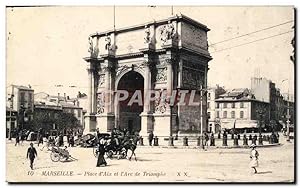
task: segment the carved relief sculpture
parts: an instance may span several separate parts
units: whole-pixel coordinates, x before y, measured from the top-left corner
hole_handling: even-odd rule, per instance
[[[99,82],[98,87],[103,87],[105,82],[105,76],[106,75],[103,74],[99,75]]]
[[[148,44],[151,43],[151,40],[150,35],[151,33],[150,30],[151,29],[146,26],[145,27],[145,32],[144,43]]]
[[[157,69],[156,81],[159,82],[163,82],[167,80],[167,68],[165,67],[163,68],[161,68]]]
[[[104,113],[104,104],[105,98],[104,100],[105,95],[104,97],[103,93],[98,93],[97,98],[97,114],[101,114]]]
[[[161,28],[160,33],[161,37],[160,38],[163,43],[163,44],[169,40],[173,39],[173,38],[175,34],[175,29],[173,24],[172,24],[169,20],[168,25],[166,25]]]
[[[165,113],[167,108],[167,104],[166,101],[161,101],[160,97],[159,97],[155,99],[155,113],[159,113],[161,114]]]

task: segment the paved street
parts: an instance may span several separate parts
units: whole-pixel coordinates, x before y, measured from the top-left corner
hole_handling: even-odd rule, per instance
[[[137,161],[129,161],[125,159],[118,160],[116,159],[111,160],[107,158],[108,166],[96,168],[96,159],[93,155],[91,148],[69,148],[71,155],[79,160],[78,161],[66,162],[52,162],[50,158],[50,151],[38,151],[38,159],[36,160],[34,172],[30,171],[29,162],[26,158],[26,151],[29,145],[29,142],[24,143],[23,146],[14,146],[13,141],[7,141],[7,181],[56,181],[60,182],[64,181],[69,182],[79,181],[84,182],[104,182],[131,181],[135,182],[150,181],[176,181],[181,182],[185,181],[194,182],[291,182],[294,178],[294,150],[294,144],[285,142],[280,146],[261,148],[257,148],[260,154],[259,163],[258,174],[252,174],[248,166],[249,160],[249,149],[238,148],[232,149],[209,149],[205,151],[197,149],[180,149],[145,147],[138,147],[136,151]],[[64,174],[53,174],[54,171],[63,171]],[[37,148],[37,144],[33,145]]]

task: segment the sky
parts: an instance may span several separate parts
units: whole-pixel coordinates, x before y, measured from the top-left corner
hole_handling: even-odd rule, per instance
[[[7,8],[6,13],[7,60],[6,65],[6,80],[7,84],[31,85],[36,93],[44,91],[51,94],[64,93],[74,97],[78,91],[87,92],[88,76],[86,69],[86,63],[82,58],[88,56],[88,37],[90,33],[105,31],[113,28],[113,6],[81,7],[60,7],[21,7]],[[293,49],[290,43],[293,37],[292,29],[294,16],[292,7],[285,6],[281,7],[271,7],[267,6],[259,7],[223,7],[175,6],[173,10],[174,14],[181,13],[206,25],[211,29],[208,33],[209,50],[213,59],[209,62],[208,83],[211,87],[217,84],[229,89],[250,87],[250,77],[255,76],[266,77],[274,82],[284,92],[294,92],[294,64],[289,60]],[[120,28],[143,23],[152,20],[158,20],[171,16],[171,6],[158,6],[154,7],[140,6],[116,6],[115,11],[116,28]],[[260,31],[252,34],[244,35],[255,31]],[[63,85],[63,87],[55,87],[55,85]],[[235,38],[242,35],[243,37]],[[220,42],[228,39],[228,41]]]

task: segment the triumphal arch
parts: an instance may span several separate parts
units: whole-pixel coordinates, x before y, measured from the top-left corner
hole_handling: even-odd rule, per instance
[[[201,94],[200,88],[205,89],[207,86],[207,80],[208,62],[212,59],[208,51],[207,34],[209,30],[206,26],[190,18],[183,15],[177,15],[166,19],[157,21],[150,22],[140,25],[98,33],[91,34],[89,37],[89,56],[83,59],[87,62],[89,81],[88,102],[89,106],[85,120],[85,132],[91,132],[99,128],[100,132],[109,132],[114,128],[126,129],[133,132],[134,131],[138,132],[142,135],[146,135],[151,131],[157,136],[164,136],[168,137],[170,133],[200,131],[200,129],[207,129],[206,123],[207,119],[206,114],[206,99],[204,94]],[[189,90],[195,90],[199,100],[201,100],[200,106],[178,105],[170,105],[170,101],[157,97],[148,103],[144,103],[145,95],[149,90],[161,92],[166,91],[169,95],[172,91]],[[129,100],[138,89],[143,97],[142,104],[138,102],[128,105]],[[125,90],[129,93],[128,98],[121,101],[117,99],[123,97],[116,91]]]

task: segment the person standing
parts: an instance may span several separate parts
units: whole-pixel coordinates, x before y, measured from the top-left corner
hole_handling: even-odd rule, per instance
[[[40,149],[42,152],[45,147],[47,147],[45,148],[49,147],[49,142],[47,138],[48,137],[43,137],[43,142],[42,146],[44,146]]]
[[[38,148],[40,143],[41,144],[43,145],[43,137],[41,133],[39,133],[38,140]]]
[[[16,141],[15,146],[19,145],[20,143],[20,137],[18,132],[16,135]]]
[[[154,137],[154,135],[152,131],[149,133],[148,140],[149,138],[149,145],[152,146],[152,142]]]
[[[106,167],[107,163],[108,162],[106,162],[104,157],[105,153],[105,141],[102,137],[101,140],[100,140],[98,145],[98,149],[97,154],[98,152],[98,158],[96,167],[100,167],[101,165],[105,165]]]
[[[35,148],[33,147],[33,143],[30,143],[30,146],[27,151],[27,157],[26,155],[27,160],[29,157],[30,161],[30,167],[33,171],[33,163],[36,156],[37,158],[37,152]]]
[[[209,147],[208,146],[209,137],[207,133],[205,131],[204,136],[205,141],[204,145],[205,147]]]
[[[256,146],[255,144],[251,144],[250,148],[252,148],[250,154],[250,165],[249,163],[250,168],[253,168],[254,170],[255,175],[257,173],[257,169],[255,169],[259,166],[258,163],[258,158],[259,154],[257,150],[256,151]]]

